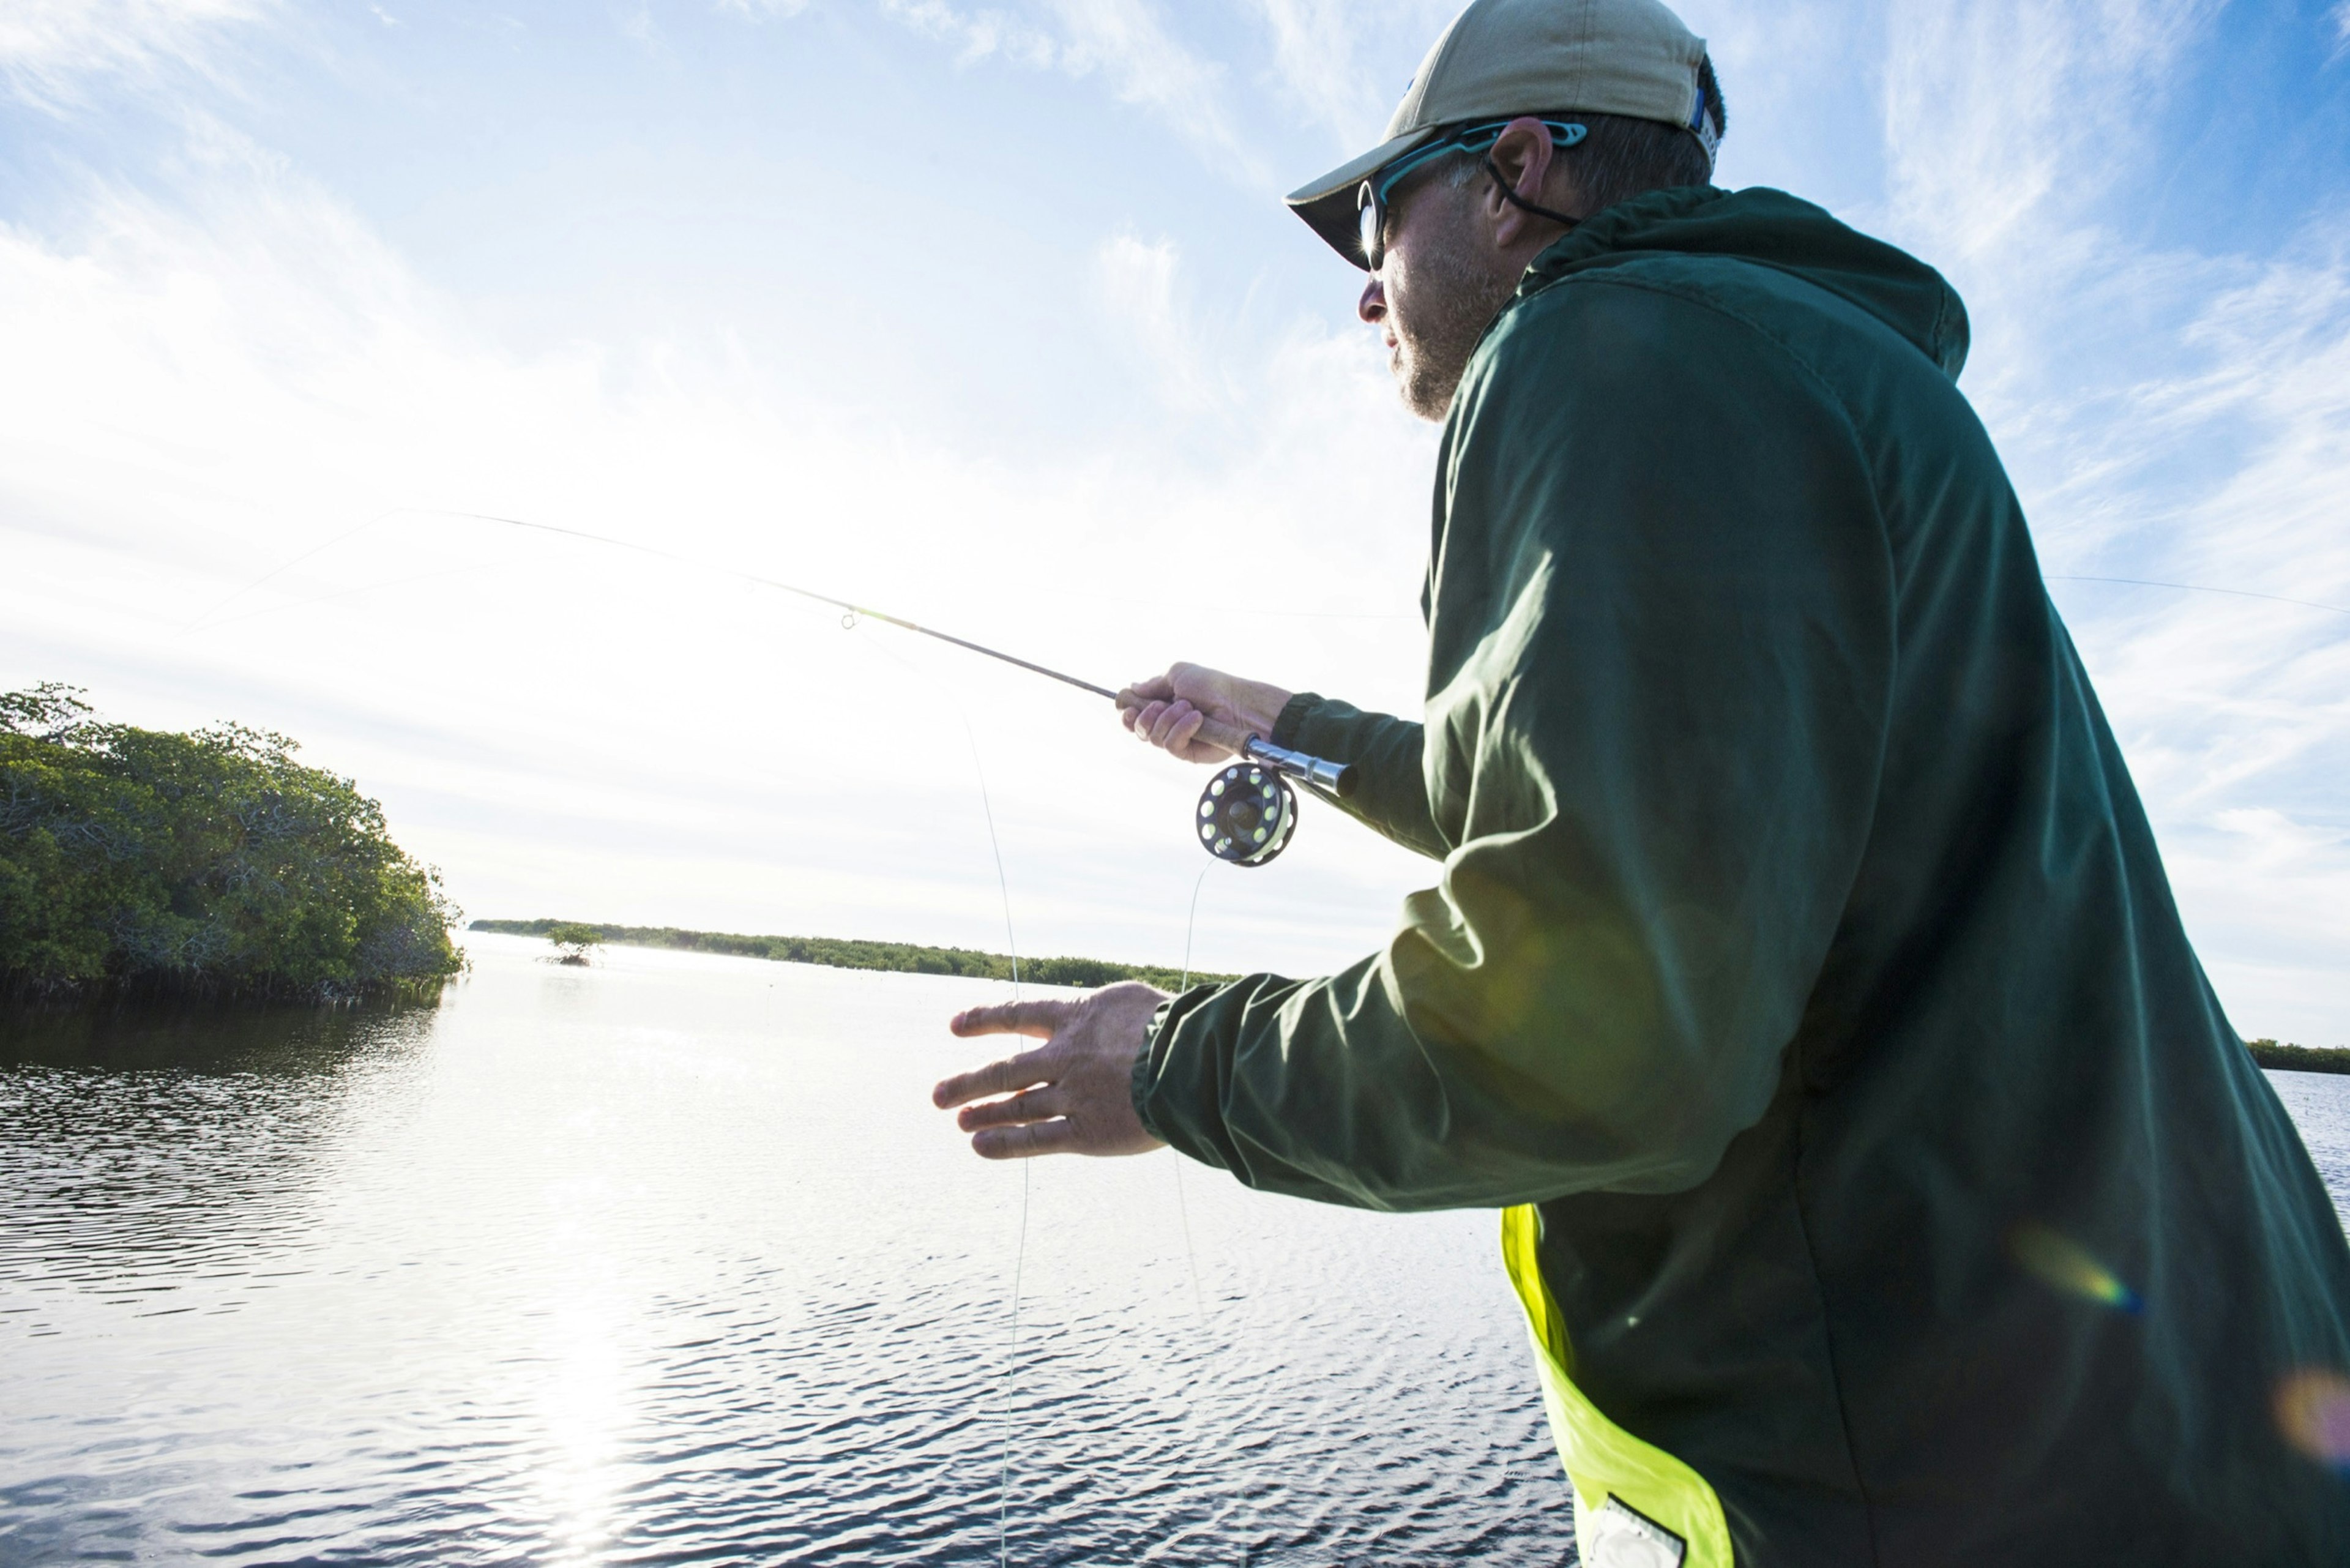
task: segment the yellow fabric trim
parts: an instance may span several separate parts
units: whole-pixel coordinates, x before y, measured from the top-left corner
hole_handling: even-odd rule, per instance
[[[1502,1243],[1505,1266],[1527,1317],[1552,1430],[1576,1501],[1579,1555],[1588,1563],[1594,1557],[1584,1539],[1586,1517],[1606,1507],[1610,1496],[1681,1537],[1687,1545],[1680,1568],[1733,1568],[1733,1553],[1719,1498],[1696,1470],[1665,1451],[1641,1441],[1615,1425],[1571,1381],[1572,1348],[1559,1308],[1537,1266],[1540,1218],[1533,1205],[1518,1205],[1502,1211]]]

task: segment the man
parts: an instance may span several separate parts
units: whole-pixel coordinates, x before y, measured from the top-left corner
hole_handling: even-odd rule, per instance
[[[1443,422],[1428,581],[1429,680],[1419,723],[1185,666],[1138,687],[1137,732],[1192,761],[1203,712],[1357,769],[1357,816],[1443,865],[1384,951],[1321,981],[1259,976],[1166,1000],[1143,986],[962,1014],[957,1032],[1046,1034],[1045,1047],[940,1085],[983,1156],[1176,1148],[1263,1189],[1373,1208],[1497,1207],[1589,1564],[2350,1563],[2349,1249],[2296,1133],[2223,1015],[2186,939],[2133,785],[2039,576],[2025,524],[1986,434],[1955,385],[1968,340],[1961,304],[1934,271],[1783,193],[1708,185],[1721,107],[1701,45],[1654,0],[1476,0],[1431,50],[1381,146],[1290,199],[1308,223],[1371,275],[1361,299],[1413,410]]]

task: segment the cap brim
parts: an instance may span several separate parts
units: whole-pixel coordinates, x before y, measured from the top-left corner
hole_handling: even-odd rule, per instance
[[[1361,249],[1357,199],[1362,182],[1384,165],[1435,139],[1442,128],[1430,125],[1390,140],[1285,197],[1285,203],[1337,253],[1358,269],[1368,270]]]

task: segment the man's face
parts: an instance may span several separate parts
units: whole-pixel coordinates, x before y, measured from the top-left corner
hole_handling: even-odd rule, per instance
[[[1389,202],[1385,254],[1357,304],[1363,320],[1380,327],[1401,397],[1411,412],[1431,421],[1443,420],[1481,335],[1513,290],[1520,269],[1504,260],[1480,218],[1475,182],[1459,188],[1434,171],[1408,178]]]

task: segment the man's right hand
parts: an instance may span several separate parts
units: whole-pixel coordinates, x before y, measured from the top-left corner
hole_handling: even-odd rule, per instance
[[[1191,663],[1175,663],[1166,672],[1134,683],[1119,695],[1120,721],[1139,739],[1158,746],[1184,762],[1221,763],[1233,753],[1197,738],[1201,726],[1210,716],[1268,740],[1276,720],[1293,693],[1267,683],[1246,680]]]

